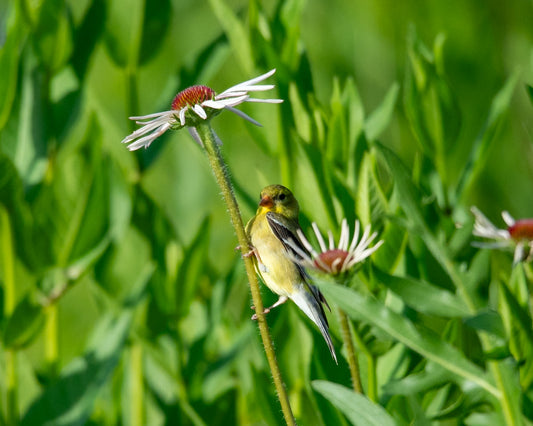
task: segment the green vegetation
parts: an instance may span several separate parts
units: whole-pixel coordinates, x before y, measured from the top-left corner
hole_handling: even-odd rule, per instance
[[[517,2],[315,1],[143,0],[18,0],[0,3],[0,424],[192,425],[285,424],[256,321],[252,321],[250,289],[232,225],[204,149],[184,130],[166,132],[147,149],[131,152],[119,142],[139,126],[127,118],[168,110],[175,94],[193,84],[205,84],[219,92],[274,68],[278,71],[266,81],[277,86],[265,96],[285,99],[280,105],[247,103],[237,107],[264,125],[260,128],[225,110],[209,123],[223,142],[221,148],[245,222],[254,214],[261,188],[279,182],[292,190],[300,203],[302,228],[312,242],[311,222],[339,237],[341,220],[371,225],[385,244],[341,282],[317,276],[316,282],[333,308],[328,317],[340,365],[334,363],[319,331],[291,302],[274,309],[266,318],[294,416],[299,425],[533,424],[533,270],[530,262],[513,263],[513,251],[474,247],[472,206],[477,206],[499,228],[507,228],[500,215],[505,209],[515,218],[533,217],[533,2]],[[353,392],[350,371],[339,311],[349,318],[363,392]],[[268,307],[278,298],[262,285],[263,303]]]

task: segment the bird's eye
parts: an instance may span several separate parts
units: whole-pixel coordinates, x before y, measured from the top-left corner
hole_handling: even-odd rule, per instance
[[[280,201],[283,201],[286,197],[286,195],[284,194],[280,194],[279,197],[278,197]]]

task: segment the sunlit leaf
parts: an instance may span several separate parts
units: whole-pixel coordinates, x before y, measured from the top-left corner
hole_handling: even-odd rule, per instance
[[[236,15],[226,3],[224,0],[209,0],[209,2],[213,11],[217,17],[220,24],[223,27],[225,32],[242,67],[247,74],[252,75],[254,68],[252,61],[253,55],[249,37],[242,23]]]
[[[400,87],[398,83],[394,83],[388,91],[384,98],[383,102],[370,114],[365,124],[365,132],[369,140],[373,140],[377,139],[390,123],[399,93]]]
[[[459,182],[456,189],[457,199],[461,199],[471,186],[485,165],[485,162],[488,157],[487,153],[490,147],[495,140],[499,130],[505,119],[506,113],[509,107],[513,93],[519,77],[519,73],[515,72],[508,78],[503,86],[494,97],[490,106],[487,119],[473,144],[469,157],[460,177]]]
[[[346,415],[350,422],[354,425],[368,426],[373,425],[378,426],[396,425],[395,420],[388,414],[384,408],[372,402],[366,397],[338,384],[320,380],[315,380],[312,384],[313,388],[321,394]]]
[[[483,371],[469,360],[455,348],[428,331],[421,328],[416,328],[409,319],[389,309],[375,299],[363,296],[348,288],[338,285],[329,284],[320,286],[329,301],[338,304],[352,319],[364,321],[377,327],[392,337],[428,359],[438,364],[459,377],[472,381],[494,395],[499,396],[499,391]]]
[[[427,314],[448,317],[464,317],[470,313],[464,304],[456,295],[421,280],[416,280],[407,276],[397,276],[389,275],[376,268],[373,272],[377,280],[402,298],[403,301],[414,309]]]
[[[44,324],[44,306],[39,302],[36,294],[30,293],[23,298],[17,305],[12,315],[8,320],[4,333],[3,339],[5,347],[20,348],[30,344],[41,330]]]
[[[18,75],[17,71],[20,59],[20,55],[24,42],[25,37],[29,30],[28,26],[24,23],[22,13],[20,9],[21,2],[13,2],[7,20],[7,29],[6,40],[0,48],[0,131],[4,127],[10,115],[18,84]]]
[[[50,424],[84,424],[90,415],[94,401],[102,387],[107,383],[120,358],[130,327],[132,316],[131,311],[127,310],[117,316],[111,315],[104,316],[99,322],[96,327],[89,346],[84,356],[74,359],[61,373],[57,381],[45,389],[41,395],[32,403],[22,420],[21,425]]]
[[[140,58],[145,2],[144,0],[135,0],[128,3],[128,7],[116,2],[111,2],[107,10],[105,33],[105,39],[106,45],[111,57],[118,66],[125,68],[126,66],[135,67],[138,65]]]

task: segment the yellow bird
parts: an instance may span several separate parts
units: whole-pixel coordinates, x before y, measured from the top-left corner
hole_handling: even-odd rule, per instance
[[[292,260],[300,257],[287,241],[297,244],[303,251],[307,251],[301,244],[296,232],[300,227],[298,222],[299,206],[297,201],[291,191],[282,185],[271,185],[264,188],[261,193],[259,205],[256,215],[246,224],[246,231],[252,246],[252,252],[255,256],[255,269],[270,290],[280,296],[277,302],[263,311],[265,313],[291,299],[318,327],[326,342],[333,358],[337,364],[337,359],[328,329],[328,322],[322,304],[326,305],[330,309],[323,295],[318,288],[309,282],[309,278],[303,267]]]

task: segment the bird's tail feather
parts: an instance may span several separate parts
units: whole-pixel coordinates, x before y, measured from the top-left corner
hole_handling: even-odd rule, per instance
[[[314,296],[314,295],[303,287],[292,294],[290,297],[299,308],[316,324],[325,340],[333,358],[338,365],[338,363],[336,355],[328,329],[328,325],[323,308]]]

